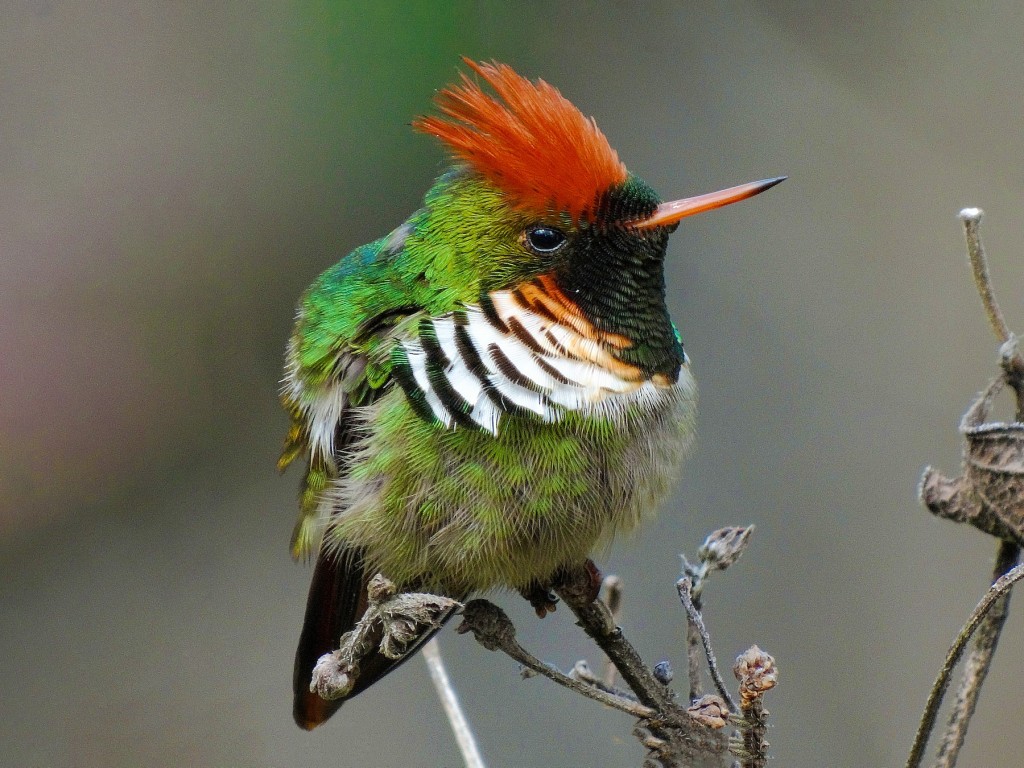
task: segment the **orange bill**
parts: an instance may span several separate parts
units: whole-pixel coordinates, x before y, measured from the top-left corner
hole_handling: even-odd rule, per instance
[[[702,195],[663,203],[659,205],[652,215],[633,224],[636,228],[645,229],[671,225],[686,217],[750,198],[784,181],[788,177],[782,176],[749,183]]]

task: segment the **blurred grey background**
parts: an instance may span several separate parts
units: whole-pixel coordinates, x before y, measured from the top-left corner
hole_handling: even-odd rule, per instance
[[[767,698],[776,766],[883,766],[903,763],[932,679],[958,626],[985,588],[995,544],[979,534],[931,518],[915,501],[915,485],[926,462],[957,471],[959,415],[995,370],[995,349],[967,271],[957,210],[981,205],[994,280],[1012,328],[1024,331],[1024,99],[1024,7],[1019,3],[681,3],[207,3],[10,1],[0,4],[0,716],[0,763],[18,766],[454,766],[459,758],[419,659],[351,703],[328,726],[307,735],[290,721],[289,674],[310,572],[287,555],[299,474],[278,477],[272,468],[287,424],[275,397],[295,300],[318,273],[356,246],[386,232],[413,210],[444,162],[439,147],[407,126],[456,75],[460,54],[509,62],[527,76],[545,78],[598,121],[629,167],[667,197],[681,197],[781,173],[791,179],[761,198],[687,221],[671,242],[669,297],[701,387],[699,442],[683,482],[656,522],[600,559],[627,584],[625,627],[651,662],[670,657],[683,670],[684,619],[673,589],[680,550],[692,553],[708,531],[725,524],[757,523],[750,553],[707,588],[707,621],[724,662],[755,642],[778,657],[782,683]],[[641,762],[629,720],[540,680],[520,681],[511,662],[447,631],[442,645],[490,766],[631,766]],[[1019,764],[1024,605],[1016,605],[967,742],[964,765]],[[583,656],[598,660],[563,611],[540,623],[517,596],[496,596],[517,620],[522,643],[564,668]]]

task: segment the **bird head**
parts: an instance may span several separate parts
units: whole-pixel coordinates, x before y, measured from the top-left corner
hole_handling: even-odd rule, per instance
[[[456,165],[431,190],[415,233],[421,249],[439,252],[453,282],[462,284],[468,303],[492,290],[507,290],[543,276],[595,326],[614,332],[636,328],[631,334],[632,362],[650,370],[678,365],[681,354],[664,306],[663,263],[668,237],[684,217],[751,197],[783,180],[772,179],[665,203],[646,182],[629,173],[597,125],[544,80],[529,81],[505,64],[463,61],[494,93],[487,92],[477,80],[463,72],[461,82],[441,90],[435,99],[440,114],[417,118],[413,128],[438,138],[451,154]]]
[[[779,178],[755,182],[704,195],[663,203],[657,194],[639,178],[629,173],[593,119],[585,116],[555,88],[543,80],[530,81],[502,63],[478,63],[464,57],[464,63],[495,91],[492,96],[464,72],[460,83],[441,90],[435,100],[441,114],[417,118],[412,127],[440,139],[461,167],[445,179],[445,190],[453,193],[467,233],[477,228],[494,228],[496,217],[506,226],[498,226],[505,236],[501,256],[533,266],[557,267],[589,249],[590,240],[615,230],[621,245],[628,247],[630,239],[637,253],[663,250],[665,238],[682,218],[751,197],[783,181]]]

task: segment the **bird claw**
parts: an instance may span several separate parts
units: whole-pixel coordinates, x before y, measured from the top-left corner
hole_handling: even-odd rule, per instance
[[[587,559],[584,565],[585,572],[589,580],[587,596],[589,602],[597,602],[604,580],[602,573],[596,565],[591,559]]]
[[[519,590],[520,594],[530,603],[539,618],[544,618],[547,614],[553,613],[556,609],[559,598],[547,587],[535,582],[529,586]]]

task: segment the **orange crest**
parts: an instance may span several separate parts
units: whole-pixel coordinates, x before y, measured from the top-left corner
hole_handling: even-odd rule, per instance
[[[491,86],[499,98],[485,93],[479,85],[463,73],[462,83],[442,90],[435,99],[439,109],[448,119],[435,116],[416,118],[413,128],[439,138],[460,159],[512,197],[516,205],[539,211],[551,209],[568,213],[575,221],[592,211],[598,196],[627,177],[626,169],[592,118],[586,117],[555,88],[542,80],[531,82],[506,65],[495,63],[477,63],[465,58],[464,62]]]

